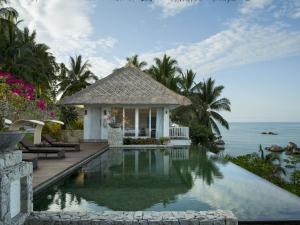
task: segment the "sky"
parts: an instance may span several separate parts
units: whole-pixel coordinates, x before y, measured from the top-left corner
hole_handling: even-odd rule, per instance
[[[45,43],[49,46],[59,62],[68,63],[69,57],[80,54],[92,64],[92,71],[101,78],[110,74],[113,69],[125,65],[126,57],[137,54],[151,65],[154,57],[160,57],[165,53],[175,58],[183,69],[192,69],[197,73],[196,82],[212,77],[216,80],[216,84],[225,86],[223,96],[229,98],[232,104],[232,112],[223,114],[228,121],[235,122],[300,122],[300,0],[238,0],[227,2],[220,0],[197,0],[193,1],[163,0],[142,1],[134,0],[10,0],[12,6],[19,11],[22,26],[27,26],[32,30],[36,30],[38,41]]]

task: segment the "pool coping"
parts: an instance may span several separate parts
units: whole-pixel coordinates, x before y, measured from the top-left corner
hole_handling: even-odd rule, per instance
[[[54,176],[50,178],[49,179],[33,188],[33,196],[40,194],[42,192],[48,188],[52,185],[56,183],[66,177],[70,175],[84,165],[90,161],[106,152],[106,151],[110,149],[109,146],[106,146],[106,147],[85,158],[81,161],[71,166],[60,172]]]
[[[140,148],[145,149],[149,149],[166,148],[175,148],[188,147],[191,145],[152,145],[148,144],[150,145],[128,145],[112,146],[108,147],[111,149],[135,149]]]
[[[276,224],[285,225],[298,225],[300,224],[300,220],[294,219],[289,219],[283,220],[285,219],[282,219],[278,220],[238,220],[238,224],[241,225],[272,225]]]

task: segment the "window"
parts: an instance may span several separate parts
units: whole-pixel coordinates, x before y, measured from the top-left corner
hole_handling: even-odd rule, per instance
[[[111,113],[113,118],[112,118],[114,122],[121,125],[122,128],[123,126],[123,108],[119,108],[115,107],[117,108],[112,108],[112,109]]]
[[[157,110],[154,108],[152,108],[151,111],[151,138],[156,138],[156,120]]]
[[[135,111],[134,107],[133,109],[131,108],[127,108],[129,109],[125,109],[125,129],[124,134],[125,136],[134,137],[135,135]]]
[[[139,109],[139,124],[138,129],[139,127],[139,132],[138,136],[143,137],[147,137],[145,136],[149,137],[150,136],[149,129],[149,110],[148,108],[146,109]]]

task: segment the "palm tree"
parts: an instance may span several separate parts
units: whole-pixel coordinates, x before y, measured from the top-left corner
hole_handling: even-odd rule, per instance
[[[220,135],[220,131],[218,127],[217,122],[227,129],[229,129],[229,125],[227,121],[218,113],[221,111],[231,111],[230,105],[231,105],[229,99],[225,98],[219,98],[225,86],[219,85],[221,86],[215,86],[215,82],[211,77],[209,79],[203,82],[198,83],[194,88],[195,92],[191,98],[193,104],[192,108],[197,117],[199,123],[203,124],[208,128]]]
[[[5,6],[8,2],[7,0],[0,0],[0,21],[3,22],[4,20],[8,20],[6,19],[11,16],[16,18],[18,17],[18,13],[14,8]]]
[[[139,61],[138,56],[137,54],[133,55],[132,57],[128,57],[126,58],[127,62],[132,64],[136,67],[142,70],[147,64],[145,61],[140,61],[142,62]]]
[[[99,78],[90,71],[90,67],[91,67],[88,61],[83,62],[82,60],[82,56],[80,54],[79,56],[75,56],[75,58],[71,57],[70,58],[70,69],[66,68],[62,63],[61,67],[60,84],[59,82],[60,89],[59,87],[59,92],[63,93],[62,97],[66,96],[71,95],[85,88],[91,84],[90,81],[95,81]]]
[[[174,91],[179,92],[178,84],[179,80],[178,73],[182,72],[181,71],[176,60],[171,58],[171,57],[164,54],[163,58],[162,59],[158,58],[154,58],[155,65],[152,65],[150,69],[148,71],[152,76],[155,79],[167,87]]]
[[[188,71],[187,69],[185,73],[181,72],[181,76],[179,80],[179,87],[183,95],[187,96],[191,94],[195,85],[195,79],[196,73],[189,69]]]

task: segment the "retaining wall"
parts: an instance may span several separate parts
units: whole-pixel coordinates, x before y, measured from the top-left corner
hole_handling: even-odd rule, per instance
[[[231,211],[217,210],[215,211],[167,211],[163,212],[145,211],[128,212],[118,211],[105,211],[101,213],[55,212],[33,212],[28,218],[25,225],[96,225],[165,225],[237,225],[238,221]]]

